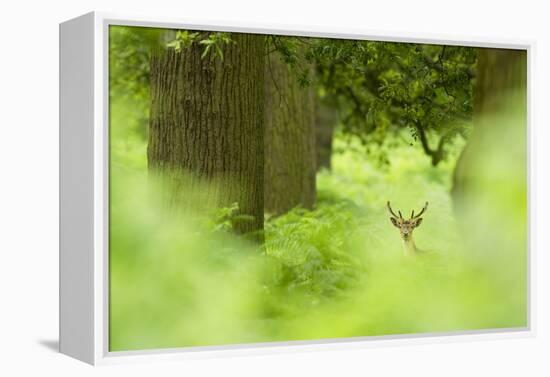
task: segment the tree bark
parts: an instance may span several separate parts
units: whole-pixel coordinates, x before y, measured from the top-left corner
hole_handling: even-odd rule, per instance
[[[286,212],[296,206],[301,206],[310,209],[314,206],[316,198],[316,185],[315,181],[316,169],[314,111],[313,90],[311,86],[302,87],[288,65],[276,53],[270,55],[267,59],[265,70],[265,134],[264,138],[265,152],[265,160],[264,177],[265,185],[264,196],[266,212],[278,215]]]
[[[251,216],[252,220],[235,223],[235,230],[240,233],[254,232],[263,229],[264,218],[263,214],[264,118],[263,112],[264,96],[264,36],[236,33],[231,35],[233,43],[223,46],[223,60],[213,54],[201,57],[204,50],[202,45],[195,43],[180,52],[170,49],[160,50],[153,54],[151,61],[151,99],[148,156],[149,170],[155,172],[160,170],[179,172],[190,176],[191,185],[208,183],[208,203],[217,206],[229,206],[237,201],[240,210],[239,214]]]
[[[316,98],[315,105],[315,119],[316,141],[316,170],[319,171],[323,169],[331,170],[331,166],[332,146],[334,130],[338,122],[338,113],[335,107],[326,103],[324,99]]]
[[[493,149],[493,145],[499,142],[498,138],[499,132],[504,133],[503,124],[508,124],[507,118],[519,119],[522,124],[514,124],[514,128],[511,132],[516,132],[518,144],[525,139],[526,120],[526,104],[527,66],[526,51],[520,50],[483,48],[478,51],[477,76],[474,98],[474,131],[457,162],[454,173],[452,193],[453,201],[457,204],[467,199],[479,172],[474,168],[483,162],[484,154]]]
[[[527,326],[528,290],[528,273],[527,152],[527,103],[526,99],[527,67],[526,51],[515,50],[480,49],[478,55],[477,82],[474,101],[474,129],[455,169],[453,194],[453,203],[459,229],[461,233],[459,242],[466,264],[475,274],[482,287],[498,287],[499,292],[507,292],[499,297],[493,296],[493,304],[501,309],[508,327]]]

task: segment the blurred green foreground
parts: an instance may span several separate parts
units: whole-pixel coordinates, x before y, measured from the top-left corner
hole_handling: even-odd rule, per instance
[[[449,193],[454,164],[464,142],[457,141],[452,158],[435,168],[420,149],[395,141],[388,146],[390,165],[374,163],[353,148],[354,142],[337,135],[332,172],[322,171],[318,176],[318,204],[314,211],[295,209],[285,215],[266,220],[266,243],[261,246],[249,243],[228,231],[231,210],[184,216],[163,204],[162,186],[147,175],[144,139],[124,128],[122,119],[128,107],[115,101],[111,108],[110,290],[110,350],[114,351],[396,334],[412,334],[500,328],[523,327],[527,325],[526,269],[526,213],[525,144],[517,141],[526,131],[515,127],[521,119],[499,119],[499,143],[488,149],[479,165],[479,201],[462,210],[461,222],[456,221]],[[417,246],[427,252],[420,258],[411,260],[403,256],[398,230],[391,225],[385,206],[387,200],[405,212],[419,209],[426,200],[431,202],[423,223],[415,232]]]

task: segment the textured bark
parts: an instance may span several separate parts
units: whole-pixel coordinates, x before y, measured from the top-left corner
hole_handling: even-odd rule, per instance
[[[265,152],[264,189],[265,211],[274,214],[281,214],[298,205],[309,209],[314,206],[316,198],[316,186],[315,182],[316,164],[313,89],[309,87],[301,87],[295,76],[286,63],[282,61],[278,54],[271,54],[267,59],[265,70],[265,91],[266,95],[265,110],[265,134],[264,138]]]
[[[328,104],[322,99],[316,99],[315,104],[315,120],[316,142],[316,170],[326,169],[331,170],[332,143],[334,130],[338,122],[338,114],[336,108]]]
[[[474,115],[478,120],[480,115],[495,113],[501,111],[505,111],[510,99],[505,97],[512,94],[516,95],[515,100],[524,101],[525,91],[527,80],[526,66],[527,62],[526,55],[526,51],[521,50],[501,49],[479,49],[477,69],[477,79],[475,91]]]
[[[238,232],[245,233],[263,229],[263,178],[264,152],[263,148],[264,58],[264,36],[236,33],[231,36],[234,43],[225,46],[223,62],[219,57],[209,56],[202,58],[203,46],[196,43],[180,52],[168,48],[153,54],[151,61],[151,104],[148,153],[149,169],[187,173],[191,176],[191,185],[207,182],[209,191],[208,202],[216,206],[229,206],[237,201],[241,214],[253,216],[253,220],[238,222],[235,227]]]
[[[460,157],[454,170],[452,195],[455,204],[463,200],[467,200],[470,189],[476,179],[476,173],[472,168],[481,162],[484,154],[491,144],[499,142],[496,138],[502,123],[494,120],[499,119],[504,120],[509,116],[521,115],[526,124],[526,105],[527,65],[526,52],[521,50],[501,49],[491,49],[486,48],[478,50],[477,77],[474,99],[474,131]],[[524,125],[518,124],[515,132],[518,132],[518,143],[522,138],[522,133],[526,131]]]

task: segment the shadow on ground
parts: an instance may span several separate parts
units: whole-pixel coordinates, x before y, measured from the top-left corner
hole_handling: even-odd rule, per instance
[[[39,340],[38,343],[42,346],[54,352],[59,352],[59,342],[56,338],[56,340]]]

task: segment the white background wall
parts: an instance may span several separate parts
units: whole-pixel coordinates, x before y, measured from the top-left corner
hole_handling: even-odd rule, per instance
[[[549,117],[550,100],[546,88],[550,87],[550,12],[544,8],[545,1],[458,1],[390,0],[373,2],[344,0],[324,1],[273,0],[269,1],[221,0],[151,0],[5,1],[0,4],[0,173],[0,376],[53,374],[75,376],[98,375],[147,375],[276,376],[291,375],[456,376],[546,376],[550,375],[549,278],[548,264],[550,219],[548,162],[550,158]],[[479,36],[535,39],[537,43],[533,98],[536,135],[536,215],[535,222],[537,254],[536,288],[538,334],[535,338],[506,340],[397,346],[346,351],[325,351],[278,355],[198,360],[174,363],[92,368],[51,351],[56,345],[58,329],[58,29],[58,23],[91,10],[126,12],[148,15],[167,15],[205,20],[227,20],[358,28],[392,32],[419,32],[445,36]]]

